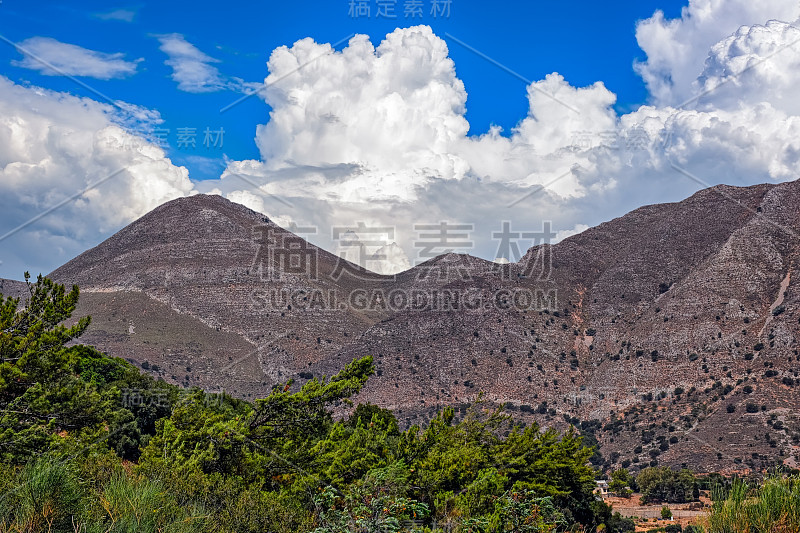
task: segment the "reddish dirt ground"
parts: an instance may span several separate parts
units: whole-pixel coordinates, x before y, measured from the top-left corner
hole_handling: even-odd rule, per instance
[[[667,504],[673,514],[673,520],[661,520],[661,514],[662,504],[640,504],[641,494],[635,493],[628,499],[608,495],[603,498],[606,503],[612,505],[615,512],[620,512],[622,516],[634,518],[637,526],[636,532],[641,532],[679,522],[682,526],[702,524],[710,508],[711,501],[707,494],[702,492],[699,502],[680,504]]]

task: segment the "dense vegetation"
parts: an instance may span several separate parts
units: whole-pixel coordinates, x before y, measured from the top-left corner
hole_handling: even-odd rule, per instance
[[[715,501],[709,519],[710,531],[721,533],[760,532],[788,533],[800,531],[800,479],[797,475],[781,476],[768,477],[761,485],[752,486],[743,480],[736,478],[728,488],[721,487],[716,490],[714,496]]]
[[[660,502],[673,503],[682,503],[699,500],[699,487],[694,475],[688,470],[675,471],[667,467],[650,467],[642,470],[636,477],[636,483],[641,493],[642,503]]]
[[[586,464],[593,451],[572,431],[563,434],[515,424],[509,417],[478,402],[460,422],[455,420],[453,409],[444,409],[426,426],[401,431],[392,412],[369,405],[358,405],[349,417],[335,421],[332,412],[359,391],[374,370],[371,357],[355,360],[334,377],[310,380],[299,389],[289,382],[252,403],[195,389],[183,390],[143,375],[126,361],[74,343],[90,323],[88,318],[70,319],[80,295],[41,277],[31,284],[26,274],[30,295],[23,307],[18,300],[0,298],[0,531],[217,532],[312,531],[316,533],[356,531],[498,531],[539,532],[603,529],[608,532],[629,530],[630,524],[593,496],[594,471]]]

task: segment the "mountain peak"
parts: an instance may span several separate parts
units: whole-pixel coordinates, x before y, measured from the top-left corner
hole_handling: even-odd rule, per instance
[[[214,210],[223,213],[238,214],[244,217],[249,217],[255,219],[259,219],[263,222],[271,222],[265,215],[252,210],[245,206],[227,199],[220,195],[214,194],[195,194],[188,196],[180,197],[165,203],[155,209],[150,213],[156,213],[162,210],[178,210],[184,213],[188,216],[193,212],[200,210]]]

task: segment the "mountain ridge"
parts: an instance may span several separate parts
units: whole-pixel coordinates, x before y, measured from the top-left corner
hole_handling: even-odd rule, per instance
[[[166,203],[50,274],[57,282],[79,285],[84,293],[77,314],[95,315],[84,341],[148,367],[168,381],[225,390],[248,399],[263,395],[276,383],[332,374],[354,358],[373,354],[378,370],[357,399],[393,408],[404,425],[427,419],[442,405],[466,405],[481,394],[491,402],[508,405],[522,419],[560,428],[573,423],[597,439],[608,464],[687,464],[707,470],[758,468],[771,461],[797,462],[800,356],[797,352],[800,276],[793,275],[800,249],[800,181],[746,187],[716,186],[676,203],[647,205],[559,242],[531,247],[519,262],[503,265],[459,253],[440,256],[393,276],[373,274],[308,243],[259,214],[218,197],[199,195]],[[314,275],[298,271],[282,261],[293,249],[313,252]],[[273,238],[275,256],[262,256],[264,230]],[[522,298],[533,298],[535,305],[517,305]],[[775,432],[773,420],[781,420],[781,431]]]

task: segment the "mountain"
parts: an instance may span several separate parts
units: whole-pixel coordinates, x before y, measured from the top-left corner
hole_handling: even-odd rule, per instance
[[[606,465],[684,464],[703,471],[759,469],[780,462],[793,466],[798,461],[800,368],[797,260],[800,249],[800,182],[742,188],[720,186],[702,191],[682,202],[644,207],[555,244],[535,246],[517,263],[501,265],[465,255],[445,254],[395,276],[376,275],[314,246],[255,212],[216,196],[198,195],[166,203],[49,275],[58,282],[79,285],[83,293],[77,315],[90,314],[94,321],[82,341],[130,360],[166,380],[252,398],[265,394],[275,383],[332,374],[355,357],[374,355],[377,372],[357,399],[392,408],[405,425],[427,418],[444,404],[462,409],[480,394],[524,420],[562,428],[572,423],[598,442]]]
[[[28,294],[27,289],[27,285],[23,282],[13,280],[9,280],[0,278],[0,293],[8,297],[21,298]]]
[[[198,195],[165,203],[99,245],[52,272],[49,276],[65,284],[77,284],[83,289],[79,313],[91,314],[95,321],[83,341],[148,367],[165,380],[229,392],[249,399],[263,393],[273,384],[294,377],[299,370],[338,351],[375,319],[371,314],[344,310],[333,313],[294,309],[288,299],[302,291],[327,292],[348,287],[353,280],[345,274],[336,283],[330,278],[341,261],[335,256],[309,244],[260,215],[217,196]],[[315,277],[280,267],[292,248],[313,258]],[[262,306],[261,295],[272,295],[276,303],[287,297],[287,304]],[[370,275],[358,266],[347,263],[351,271]],[[265,244],[265,239],[277,242],[276,246]],[[272,261],[278,266],[274,273]]]

